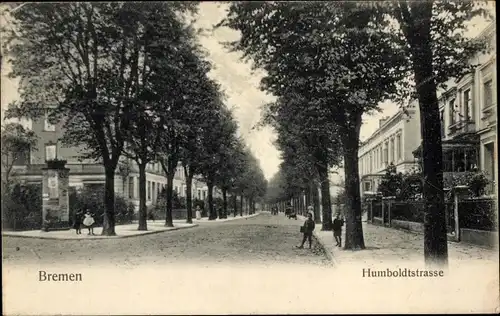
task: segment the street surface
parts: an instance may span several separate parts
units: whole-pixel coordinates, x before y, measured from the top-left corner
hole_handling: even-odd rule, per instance
[[[295,248],[301,241],[299,230],[302,221],[285,218],[283,214],[274,216],[265,213],[253,218],[217,223],[203,223],[197,227],[181,230],[122,239],[96,240],[48,240],[28,238],[3,237],[3,259],[5,264],[56,264],[77,263],[92,266],[102,263],[120,266],[138,266],[146,264],[197,263],[208,265],[212,263],[232,264],[236,262],[266,264],[274,263],[324,265],[329,262],[321,246],[314,240],[312,250]]]

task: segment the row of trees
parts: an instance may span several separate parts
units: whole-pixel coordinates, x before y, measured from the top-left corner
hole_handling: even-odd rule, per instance
[[[305,183],[314,183],[313,178],[320,183],[322,192],[328,192],[328,169],[341,163],[345,173],[345,190],[347,202],[345,249],[365,249],[362,228],[358,160],[359,136],[363,115],[378,111],[380,103],[388,99],[397,100],[404,106],[412,97],[418,100],[420,110],[423,153],[423,166],[425,209],[425,252],[426,263],[447,263],[447,247],[444,209],[439,107],[437,100],[437,89],[451,78],[457,78],[470,71],[469,58],[484,46],[480,43],[468,40],[463,34],[468,22],[472,17],[485,13],[485,9],[470,1],[454,2],[443,1],[353,2],[242,2],[230,3],[227,17],[217,26],[226,26],[241,32],[241,39],[230,44],[232,49],[242,51],[244,58],[252,59],[255,67],[262,68],[267,73],[261,82],[261,88],[277,97],[277,101],[267,108],[264,122],[272,125],[278,133],[277,142],[283,157],[282,173],[290,196]],[[329,194],[323,194],[324,220],[331,221]]]
[[[139,168],[139,230],[147,230],[146,187],[146,167],[148,163],[159,162],[167,176],[166,226],[172,226],[172,198],[174,173],[181,162],[186,176],[188,223],[192,220],[191,186],[194,175],[202,175],[209,188],[208,197],[211,219],[218,218],[213,206],[213,187],[221,187],[225,201],[228,192],[253,200],[263,194],[265,180],[255,159],[237,135],[237,125],[230,110],[224,104],[224,95],[218,83],[208,77],[211,66],[204,58],[192,22],[197,9],[197,2],[175,2],[127,3],[123,2],[99,3],[30,4],[12,13],[13,25],[6,35],[6,50],[13,68],[11,75],[20,81],[20,101],[15,103],[8,112],[8,117],[37,119],[47,113],[53,122],[62,122],[64,133],[61,141],[68,146],[83,146],[82,158],[93,159],[101,162],[105,170],[105,181],[103,235],[115,235],[114,194],[114,181],[116,169],[123,158],[133,160]]]

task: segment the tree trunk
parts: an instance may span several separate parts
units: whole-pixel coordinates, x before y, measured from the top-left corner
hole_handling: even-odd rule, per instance
[[[186,200],[187,216],[186,223],[191,224],[192,224],[192,216],[193,218],[192,209],[192,185],[193,175],[188,173],[185,169],[185,171],[187,192],[186,193]]]
[[[146,163],[138,163],[139,173],[139,225],[138,230],[144,231],[147,230],[147,217],[146,194]]]
[[[444,203],[443,181],[442,144],[440,131],[441,125],[437,95],[437,87],[434,77],[431,29],[432,3],[421,3],[417,6],[412,5],[413,24],[406,36],[410,46],[417,93],[419,103],[422,144],[423,176],[424,180],[423,193],[425,206],[424,215],[424,253],[425,261],[428,266],[447,266],[448,262],[446,219]]]
[[[311,186],[312,196],[312,201],[314,216],[314,220],[317,224],[321,223],[320,208],[319,209],[320,202],[319,193],[319,189],[316,183],[314,182],[313,181]]]
[[[115,228],[115,216],[114,212],[115,196],[115,190],[114,186],[115,174],[116,165],[113,167],[105,165],[105,189],[104,200],[105,208],[103,216],[103,226],[101,235],[110,236],[116,235]]]
[[[227,190],[223,188],[222,190],[223,200],[223,214],[219,214],[219,218],[227,218],[226,213],[227,215]]]
[[[172,213],[172,209],[173,189],[173,184],[174,172],[169,172],[167,175],[167,192],[166,211],[166,215],[165,226],[168,227],[174,227],[173,222]]]
[[[321,183],[320,186],[321,191],[322,215],[323,215],[322,220],[322,231],[328,231],[332,230],[332,212],[331,205],[330,190],[328,174],[328,168],[325,166],[320,166],[318,169]]]
[[[306,192],[306,212],[307,210],[308,206],[312,205],[312,187],[311,180],[308,185],[308,188]]]
[[[359,116],[359,122],[354,129],[344,129],[342,138],[344,153],[345,188],[347,201],[346,202],[346,233],[344,249],[365,249],[363,234],[361,217],[360,186],[358,164],[359,133],[361,122],[361,116]]]
[[[237,195],[235,194],[234,193],[232,197],[233,201],[233,205],[234,211],[233,209],[234,214],[233,214],[235,218],[237,214]]]
[[[244,207],[243,202],[244,204],[243,198],[244,200],[243,195],[241,195],[240,198],[240,217],[244,216],[243,215],[243,205]]]
[[[208,220],[215,220],[217,217],[217,215],[215,211],[213,200],[213,188],[214,186],[212,181],[208,181],[207,183],[208,191],[208,198],[209,216]]]

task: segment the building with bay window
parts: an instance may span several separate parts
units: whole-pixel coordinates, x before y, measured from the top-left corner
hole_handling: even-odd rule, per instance
[[[450,79],[447,85],[448,89],[444,91],[438,91],[438,99],[440,112],[443,159],[443,164],[445,183],[450,182],[450,178],[478,172],[484,172],[491,182],[486,192],[492,194],[496,191],[496,186],[498,182],[496,166],[497,138],[496,52],[496,25],[494,20],[478,37],[488,40],[490,50],[486,53],[479,53],[469,61],[470,65],[475,65],[474,70],[460,78]],[[418,104],[415,100],[410,103],[408,115],[400,111],[392,117],[381,120],[379,128],[361,146],[359,152],[359,166],[361,193],[368,191],[376,191],[387,166],[392,162],[396,166],[397,172],[404,172],[414,168],[420,168],[420,161],[422,157],[420,123]]]
[[[479,36],[487,40],[489,44],[490,51],[486,53],[479,53],[470,60],[470,64],[475,66],[474,70],[460,78],[448,81],[449,90],[439,92],[439,99],[441,123],[441,132],[443,152],[443,165],[445,181],[450,177],[471,172],[483,171],[490,180],[489,193],[496,192],[495,188],[497,181],[496,159],[497,141],[497,125],[496,64],[496,25],[492,22]],[[421,158],[421,149],[419,146],[414,153],[417,158]]]

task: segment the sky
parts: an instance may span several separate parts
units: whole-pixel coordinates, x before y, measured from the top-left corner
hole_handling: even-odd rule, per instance
[[[249,63],[244,62],[240,59],[241,54],[237,52],[230,52],[224,47],[223,42],[239,39],[239,33],[228,28],[220,28],[212,30],[213,25],[222,20],[226,13],[224,5],[213,2],[201,2],[196,26],[208,30],[199,35],[200,44],[205,48],[208,58],[214,66],[210,76],[219,82],[227,95],[227,105],[234,110],[234,115],[239,124],[239,132],[259,161],[266,178],[269,179],[277,172],[281,159],[278,151],[272,143],[276,136],[272,129],[268,127],[258,129],[253,127],[259,122],[261,114],[261,106],[272,101],[273,97],[259,90],[258,86],[263,73],[258,71],[253,72]],[[381,112],[371,115],[364,115],[361,131],[361,140],[367,139],[378,127],[378,122],[380,118],[393,115],[398,111],[398,105],[388,101],[380,104]],[[5,77],[9,70],[9,65],[2,60],[1,100],[2,120],[3,122],[3,113],[8,104],[17,99],[17,81]],[[468,36],[476,36],[487,24],[483,21],[478,20],[472,21]],[[4,17],[1,17],[1,24],[5,22]]]

